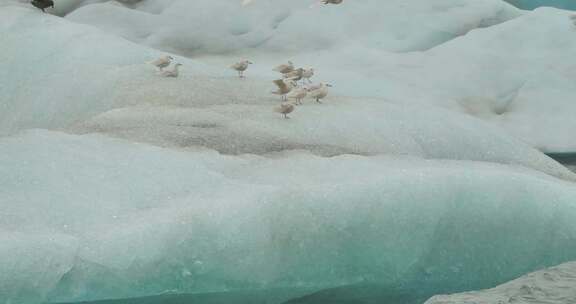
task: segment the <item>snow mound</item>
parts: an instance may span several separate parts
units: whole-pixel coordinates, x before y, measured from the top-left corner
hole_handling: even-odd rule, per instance
[[[166,292],[189,293],[300,287],[321,289],[353,284],[405,284],[438,290],[466,290],[484,288],[541,267],[576,259],[576,189],[573,185],[530,170],[501,165],[460,161],[428,161],[410,158],[343,156],[324,158],[297,152],[279,154],[274,157],[244,156],[224,156],[212,151],[180,152],[98,136],[76,136],[39,130],[0,139],[0,208],[5,216],[0,223],[0,230],[18,236],[18,241],[2,242],[2,278],[2,291],[12,303],[38,303],[40,299],[47,301],[70,301],[160,294]]]
[[[182,0],[169,1],[157,0],[145,0],[129,6],[124,6],[111,2],[83,6],[66,16],[72,21],[90,24],[118,34],[130,40],[156,48],[187,55],[225,53],[248,49],[296,52],[330,48],[356,41],[367,47],[382,50],[401,52],[427,49],[464,34],[473,29],[497,24],[518,16],[520,12],[510,5],[500,0],[467,1],[453,0],[437,0],[432,2],[413,0],[376,0],[350,1],[338,6],[310,6],[315,0],[293,0],[289,1],[259,0],[242,9],[240,0],[198,0],[194,1]]]
[[[406,106],[377,99],[342,97],[335,90],[329,105],[305,105],[298,109],[291,121],[282,120],[270,110],[279,102],[269,94],[273,84],[261,77],[241,82],[229,69],[205,65],[196,61],[178,58],[184,65],[183,77],[176,79],[160,78],[146,62],[158,57],[158,53],[86,26],[79,25],[32,10],[9,7],[0,11],[3,20],[0,37],[5,53],[0,60],[0,81],[9,85],[1,87],[0,133],[9,134],[25,128],[59,128],[81,133],[101,132],[135,140],[173,147],[205,146],[229,154],[253,153],[258,154],[291,149],[308,149],[322,155],[335,155],[344,153],[408,155],[431,158],[488,161],[526,166],[565,179],[574,179],[574,175],[556,162],[476,119],[427,106]],[[27,58],[28,65],[19,64],[20,58]],[[16,65],[26,67],[12,69]],[[67,88],[59,91],[51,88]]]
[[[506,303],[529,304],[535,303],[558,304],[576,303],[576,262],[572,262],[532,273],[510,282],[489,290],[450,295],[435,296],[424,304],[483,304]]]

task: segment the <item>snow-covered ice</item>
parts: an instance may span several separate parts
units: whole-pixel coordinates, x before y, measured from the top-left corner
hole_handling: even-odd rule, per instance
[[[310,6],[311,0],[257,0],[244,7],[236,0],[57,1],[51,16],[30,7],[26,1],[0,0],[0,303],[34,304],[179,293],[284,290],[286,299],[341,286],[418,286],[427,292],[456,292],[492,287],[535,270],[576,259],[576,175],[541,152],[576,153],[575,81],[576,30],[568,17],[573,13],[551,8],[523,11],[499,0],[346,0],[341,6]],[[326,81],[334,85],[323,105],[307,100],[287,120],[271,110],[280,100],[272,94],[273,67],[288,60],[315,69],[314,82]],[[149,62],[167,53],[183,64],[179,78],[161,78]],[[241,80],[229,65],[245,58],[255,62]]]
[[[221,155],[212,151],[182,152],[95,135],[81,136],[38,130],[0,139],[0,205],[4,215],[0,228],[14,241],[1,244],[10,254],[4,261],[9,261],[17,249],[19,262],[3,269],[0,290],[16,303],[34,303],[36,299],[77,300],[158,294],[175,288],[178,292],[205,292],[268,288],[306,287],[319,289],[357,283],[376,283],[383,284],[420,282],[426,286],[449,285],[461,290],[492,285],[541,267],[576,259],[576,186],[528,169],[469,161],[429,161],[411,158],[344,156],[325,158],[302,152],[281,153],[274,157]],[[41,250],[42,246],[50,246],[62,249]],[[42,237],[47,244],[36,242]]]
[[[523,165],[566,179],[575,179],[567,169],[497,129],[476,119],[429,105],[405,104],[378,98],[346,97],[332,97],[326,106],[308,105],[297,110],[291,123],[277,120],[269,111],[277,102],[268,92],[274,84],[261,77],[241,82],[230,71],[184,58],[178,58],[184,65],[184,74],[177,81],[157,77],[146,63],[157,57],[157,53],[86,26],[71,23],[21,8],[11,8],[0,11],[0,17],[6,17],[2,37],[7,53],[0,61],[7,65],[18,62],[18,58],[24,57],[41,71],[32,73],[25,69],[0,69],[0,79],[15,86],[4,86],[3,117],[0,123],[0,130],[9,133],[22,129],[34,127],[68,129],[74,132],[101,132],[162,145],[184,147],[198,144],[226,153],[262,153],[288,149],[311,149],[323,155],[347,153],[368,154],[395,154],[434,158],[488,161]],[[49,90],[54,87],[66,87],[66,90]],[[48,41],[40,39],[48,35],[53,38]],[[22,39],[29,35],[35,39]]]

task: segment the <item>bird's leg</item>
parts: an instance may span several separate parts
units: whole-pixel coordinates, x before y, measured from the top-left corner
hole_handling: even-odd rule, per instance
[[[320,100],[320,98],[316,98],[316,102],[318,103],[322,103]]]

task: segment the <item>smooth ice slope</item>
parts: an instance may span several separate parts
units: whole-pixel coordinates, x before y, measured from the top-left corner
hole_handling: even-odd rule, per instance
[[[5,134],[32,127],[65,129],[80,133],[101,132],[135,140],[173,147],[206,146],[228,154],[249,153],[258,154],[288,149],[308,149],[323,155],[334,155],[343,153],[408,155],[431,158],[489,161],[530,167],[564,179],[574,179],[574,175],[560,165],[536,151],[473,118],[428,106],[407,106],[385,100],[332,96],[330,103],[322,106],[308,104],[297,111],[291,121],[280,120],[270,109],[279,101],[269,94],[272,85],[269,80],[257,77],[247,81],[240,81],[227,69],[178,58],[185,65],[182,77],[178,79],[159,78],[146,62],[159,54],[83,25],[79,25],[29,9],[8,7],[0,10],[3,19],[0,40],[7,55],[0,58],[0,80],[8,85],[0,87],[1,107],[0,131]],[[28,65],[21,63],[19,58],[27,58]]]
[[[3,242],[2,277],[0,293],[13,303],[38,303],[39,299],[76,300],[157,294],[165,292],[200,292],[304,287],[321,289],[357,283],[386,285],[400,283],[436,290],[467,290],[488,287],[543,266],[558,264],[576,258],[576,187],[532,170],[483,163],[353,156],[322,158],[305,153],[278,154],[275,158],[222,156],[212,151],[180,152],[96,136],[76,136],[44,131],[33,131],[0,140],[0,207],[5,216],[0,224],[3,235],[16,236],[19,241]],[[48,243],[38,243],[39,236]],[[58,250],[42,250],[44,246]]]
[[[506,303],[529,304],[537,303],[556,304],[561,304],[576,303],[576,262],[571,262],[554,267],[538,271],[492,289],[481,291],[445,296],[437,296],[429,300],[424,304],[483,304]]]

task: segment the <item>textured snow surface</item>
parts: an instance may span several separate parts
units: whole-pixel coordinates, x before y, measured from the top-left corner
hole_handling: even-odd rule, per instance
[[[80,136],[38,130],[0,139],[0,207],[4,215],[0,227],[7,242],[1,242],[3,267],[0,293],[13,303],[36,303],[42,300],[78,300],[159,294],[171,290],[175,292],[205,292],[304,287],[321,289],[359,283],[392,284],[417,282],[428,288],[451,286],[458,291],[491,286],[538,268],[576,259],[576,189],[572,184],[521,168],[465,161],[428,161],[410,158],[347,156],[324,158],[301,152],[282,153],[274,156],[225,156],[211,151],[181,152],[94,135]]]
[[[52,16],[29,7],[28,1],[0,0],[0,303],[37,304],[49,301],[72,301],[178,293],[236,292],[278,289],[315,291],[344,286],[417,286],[428,291],[461,291],[491,287],[531,271],[576,259],[576,198],[575,175],[536,149],[554,152],[575,152],[576,31],[565,11],[554,9],[522,11],[498,0],[384,0],[346,1],[343,5],[309,7],[312,1],[258,0],[243,9],[233,0],[58,1]],[[271,111],[280,99],[272,94],[273,66],[288,60],[318,69],[314,79],[335,85],[322,105],[307,100],[286,120]],[[183,64],[181,78],[161,78],[149,63],[169,51]],[[243,58],[254,61],[243,81],[227,66]]]
[[[489,290],[450,295],[437,296],[427,301],[425,304],[483,304],[506,303],[529,304],[561,304],[576,303],[576,262],[572,262],[549,268],[532,273],[510,282]]]
[[[143,44],[179,53],[190,54],[228,52],[251,48],[279,51],[304,51],[330,48],[356,42],[368,48],[393,51],[411,51],[427,49],[466,33],[475,28],[488,26],[508,20],[518,15],[518,10],[499,0],[468,1],[450,0],[421,1],[417,0],[368,0],[347,2],[345,7],[310,7],[316,0],[293,0],[289,1],[259,0],[241,9],[241,0],[172,0],[145,0],[127,8],[114,2],[84,6],[68,15],[68,19],[97,26]]]
[[[269,80],[259,77],[243,81],[234,77],[231,71],[184,58],[177,59],[185,64],[183,76],[177,79],[160,78],[146,62],[155,58],[158,53],[88,27],[22,8],[6,8],[0,11],[0,17],[5,17],[1,30],[7,34],[0,36],[6,55],[0,58],[0,65],[17,66],[20,58],[27,58],[28,68],[0,69],[0,80],[11,85],[0,87],[0,95],[5,96],[0,105],[5,111],[1,112],[0,131],[11,133],[17,130],[34,127],[67,129],[79,133],[101,132],[129,139],[173,147],[205,146],[227,154],[250,153],[258,154],[291,149],[309,149],[321,155],[334,155],[343,153],[412,155],[427,158],[474,160],[516,164],[536,169],[564,179],[574,179],[574,175],[565,168],[533,149],[507,135],[502,131],[471,117],[428,105],[414,105],[377,98],[335,96],[325,105],[308,104],[298,109],[291,121],[282,120],[270,110],[279,101],[269,93],[273,86]]]

